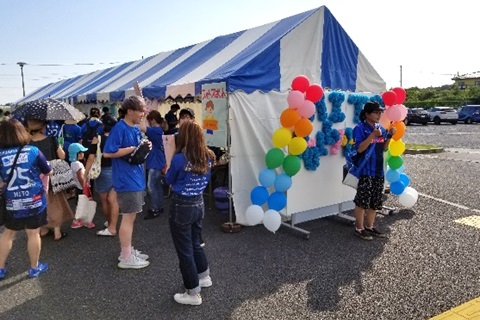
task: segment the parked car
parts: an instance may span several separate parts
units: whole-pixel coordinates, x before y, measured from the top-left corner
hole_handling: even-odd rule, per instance
[[[428,121],[430,120],[428,112],[422,108],[408,108],[406,118],[405,117],[404,122],[406,125],[410,125],[412,123],[419,123],[423,125],[427,125]]]
[[[458,121],[458,114],[456,110],[454,108],[450,107],[438,106],[440,107],[434,107],[429,109],[428,112],[430,117],[430,121],[432,121],[436,124],[438,125],[442,122],[448,122],[455,125]]]
[[[458,119],[459,121],[463,121],[464,123],[469,124],[476,122],[480,122],[480,105],[465,105],[460,108],[458,112]]]

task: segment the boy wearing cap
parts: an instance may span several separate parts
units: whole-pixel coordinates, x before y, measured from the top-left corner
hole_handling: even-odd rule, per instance
[[[376,215],[376,210],[382,209],[382,197],[384,185],[384,151],[388,149],[389,142],[393,135],[397,130],[393,127],[388,131],[381,126],[379,122],[383,109],[377,102],[367,102],[364,107],[360,115],[361,122],[353,129],[353,137],[355,141],[355,147],[357,151],[357,155],[354,160],[357,164],[362,163],[365,158],[367,159],[365,164],[361,170],[356,195],[354,199],[355,207],[354,211],[356,220],[355,227],[355,235],[365,240],[372,240],[373,236],[380,237],[385,237],[385,235],[374,227],[374,223]]]

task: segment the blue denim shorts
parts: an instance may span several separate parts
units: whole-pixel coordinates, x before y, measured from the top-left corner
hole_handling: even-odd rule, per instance
[[[95,180],[94,184],[95,190],[96,192],[103,193],[109,192],[113,187],[112,168],[110,167],[103,167],[102,166],[100,175]]]

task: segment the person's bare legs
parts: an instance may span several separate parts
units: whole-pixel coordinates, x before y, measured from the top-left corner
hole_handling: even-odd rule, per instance
[[[355,206],[354,212],[355,218],[356,219],[355,224],[356,228],[360,230],[364,229],[364,223],[365,213],[365,209],[361,208],[362,207]]]
[[[11,250],[13,244],[13,240],[16,233],[16,231],[5,228],[0,238],[0,268],[5,268],[6,261]]]
[[[117,225],[119,214],[119,207],[117,198],[117,194],[115,190],[111,189],[108,193],[108,197],[109,215],[109,223],[108,228],[110,232],[110,233],[115,234],[117,233]]]
[[[110,223],[110,210],[108,200],[108,192],[100,192],[98,193],[100,198],[102,207],[102,211],[108,223]]]
[[[367,229],[368,228],[372,228],[374,227],[374,223],[376,216],[376,211],[370,208],[366,210],[366,218],[365,220]]]
[[[120,244],[123,258],[129,258],[124,254],[128,251],[131,255],[132,239],[134,223],[137,213],[130,213],[128,214],[122,214],[122,220],[120,225],[119,234]]]
[[[39,260],[41,249],[40,227],[36,229],[26,229],[27,236],[28,238],[27,247],[31,268],[37,268]]]
[[[54,230],[54,239],[57,240],[61,239],[62,237],[61,227],[55,227],[53,228]]]

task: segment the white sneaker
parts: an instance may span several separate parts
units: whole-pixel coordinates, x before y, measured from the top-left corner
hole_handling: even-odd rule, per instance
[[[140,269],[149,266],[150,262],[143,260],[132,254],[128,259],[121,259],[119,263],[118,262],[118,267],[122,269]]]
[[[177,303],[189,305],[198,305],[202,304],[202,299],[200,294],[192,295],[191,295],[186,292],[182,294],[180,293],[174,295],[174,299]]]
[[[148,255],[141,252],[142,251],[137,250],[132,247],[131,251],[132,255],[134,255],[140,259],[143,260],[148,260],[149,258],[149,256]],[[122,259],[121,254],[118,258],[118,261],[121,261]]]
[[[209,276],[199,279],[199,286],[203,288],[206,288],[212,286],[212,284],[213,284],[210,276]]]

